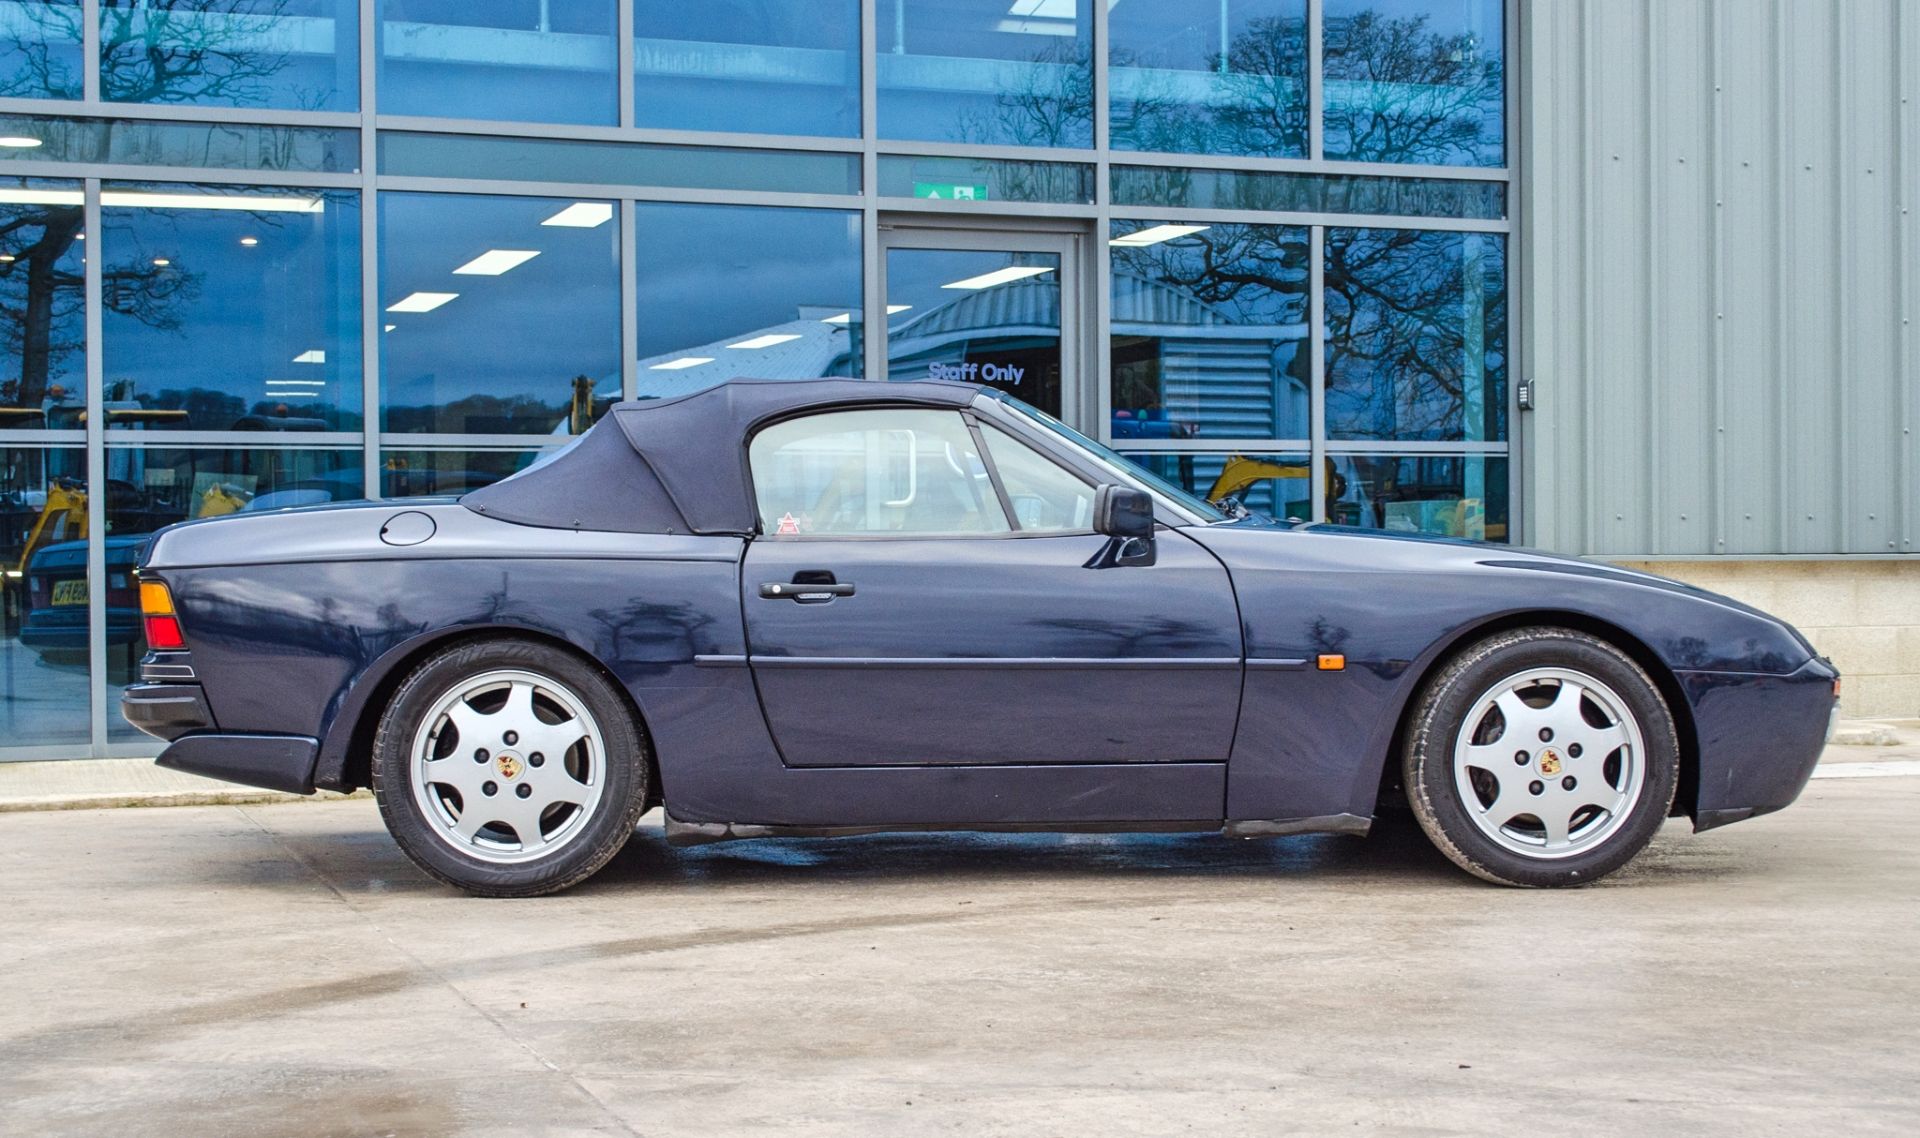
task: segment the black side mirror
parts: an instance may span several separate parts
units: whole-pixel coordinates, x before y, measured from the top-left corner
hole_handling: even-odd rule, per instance
[[[1096,532],[1123,539],[1138,538],[1151,539],[1154,533],[1154,516],[1151,496],[1143,490],[1112,484],[1098,486],[1093,509],[1093,527]]]
[[[1157,549],[1154,539],[1154,521],[1152,497],[1144,491],[1119,485],[1108,484],[1098,487],[1094,501],[1093,526],[1096,532],[1108,535],[1109,541],[1083,567],[1093,569],[1102,569],[1126,566],[1150,566],[1156,563]]]

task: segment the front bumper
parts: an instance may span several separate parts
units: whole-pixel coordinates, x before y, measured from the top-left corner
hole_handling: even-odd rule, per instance
[[[200,685],[189,683],[143,683],[127,686],[122,697],[122,712],[128,722],[140,730],[170,743],[156,761],[160,766],[245,785],[303,794],[314,793],[314,769],[319,753],[319,740],[307,736],[220,733]]]
[[[1694,816],[1696,832],[1779,810],[1792,803],[1805,787],[1824,749],[1837,700],[1833,684],[1839,675],[1828,661],[1815,657],[1789,675],[1715,672],[1680,672],[1678,678],[1692,710],[1699,751],[1698,784]]]

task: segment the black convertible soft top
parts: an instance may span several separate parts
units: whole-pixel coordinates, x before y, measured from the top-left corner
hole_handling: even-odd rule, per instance
[[[465,494],[459,502],[478,513],[514,523],[544,527],[639,533],[750,534],[757,527],[744,442],[759,424],[798,412],[846,404],[964,407],[982,390],[976,385],[941,381],[877,382],[847,379],[761,380],[740,378],[698,392],[669,399],[622,402],[563,452],[497,483]]]

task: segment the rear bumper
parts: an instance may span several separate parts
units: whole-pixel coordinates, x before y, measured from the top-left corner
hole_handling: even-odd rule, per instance
[[[173,742],[156,760],[159,766],[246,785],[301,794],[314,793],[313,773],[319,750],[318,739],[302,736],[226,734],[187,735]]]
[[[141,683],[127,686],[121,700],[122,712],[129,723],[146,733],[171,743],[155,761],[162,767],[256,787],[305,794],[314,793],[314,770],[320,746],[316,738],[292,735],[220,733],[199,683]]]
[[[1782,809],[1793,802],[1804,789],[1823,751],[1836,703],[1833,685],[1839,674],[1826,660],[1815,658],[1788,675],[1686,671],[1677,675],[1692,709],[1699,750],[1699,774],[1694,816],[1696,832]]]
[[[171,741],[193,732],[217,731],[217,726],[201,686],[196,684],[139,683],[128,686],[121,697],[122,716],[138,730],[163,740]]]

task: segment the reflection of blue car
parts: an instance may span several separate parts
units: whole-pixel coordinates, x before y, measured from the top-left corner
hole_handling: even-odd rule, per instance
[[[26,610],[19,638],[23,645],[39,652],[84,653],[88,646],[88,593],[86,573],[86,540],[75,540],[48,545],[34,553],[27,567]],[[110,646],[138,643],[141,627],[137,590],[133,576],[140,549],[149,537],[145,533],[110,537],[106,540],[107,614],[106,640]]]
[[[1169,419],[1164,409],[1130,411],[1116,408],[1111,416],[1111,433],[1114,440],[1186,438],[1195,435],[1194,423]]]

